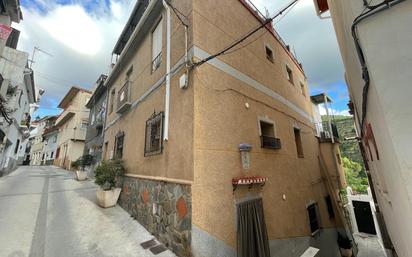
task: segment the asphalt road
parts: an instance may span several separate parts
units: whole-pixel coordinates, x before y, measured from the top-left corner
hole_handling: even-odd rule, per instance
[[[130,257],[134,256],[138,257],[155,256],[163,257],[175,255],[168,251],[155,255],[141,247],[140,243],[152,239],[152,235],[133,219],[119,206],[112,208],[104,209],[97,206],[95,192],[96,186],[90,181],[79,182],[75,180],[73,173],[55,167],[37,166],[24,166],[7,176],[0,178],[0,257],[7,257]]]

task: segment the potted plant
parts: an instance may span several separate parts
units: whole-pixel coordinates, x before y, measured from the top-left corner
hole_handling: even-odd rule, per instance
[[[102,161],[97,167],[95,171],[95,183],[100,186],[96,193],[98,203],[101,207],[106,208],[110,207],[115,206],[120,195],[121,189],[116,187],[116,185],[125,172],[125,169],[122,160],[111,160],[109,161]]]
[[[93,164],[94,160],[93,156],[89,154],[86,154],[77,159],[76,161],[72,163],[72,167],[76,170],[76,174],[77,180],[82,181],[86,180],[87,178],[87,173],[85,170],[85,168]],[[79,168],[80,166],[80,170]]]
[[[338,234],[338,238],[337,242],[340,249],[341,256],[344,257],[352,257],[353,255],[353,247],[352,240],[351,240],[345,235],[341,235],[339,232]]]

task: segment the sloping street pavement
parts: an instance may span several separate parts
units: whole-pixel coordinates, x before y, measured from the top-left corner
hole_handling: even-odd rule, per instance
[[[80,182],[75,180],[73,173],[54,167],[24,166],[5,177],[0,178],[0,257],[94,257],[127,257],[136,256],[140,257],[153,256],[165,257],[175,255],[168,250],[157,255],[141,247],[140,243],[150,240],[153,236],[118,206],[113,208],[105,209],[98,207],[96,203],[95,191],[96,187],[91,181]]]

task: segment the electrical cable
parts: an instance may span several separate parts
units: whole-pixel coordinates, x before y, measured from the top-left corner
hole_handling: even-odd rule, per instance
[[[230,44],[220,51],[219,52],[201,60],[191,65],[191,68],[195,68],[219,56],[225,54],[225,53],[241,43],[248,38],[261,29],[265,27],[270,23],[277,17],[282,14],[282,13],[288,9],[297,2],[300,0],[294,0],[282,9],[275,15],[271,18],[268,19],[257,27],[253,29],[249,32],[247,33],[239,39]]]
[[[253,43],[259,39],[263,36],[269,31],[265,30],[263,30],[265,31],[260,35],[251,41],[245,44],[240,47],[233,50],[225,53],[224,55],[230,54],[239,50]],[[296,5],[297,3],[296,1],[285,13],[280,19],[273,24],[274,25],[280,22]]]
[[[355,46],[362,70],[362,78],[365,83],[362,92],[362,111],[360,123],[361,127],[361,136],[365,135],[364,134],[364,124],[366,117],[368,99],[368,95],[370,83],[370,77],[368,68],[366,63],[366,59],[359,39],[357,28],[358,24],[367,18],[373,15],[388,9],[406,0],[386,0],[376,5],[371,9],[366,12],[364,12],[366,8],[364,10],[360,15],[355,18],[351,27],[352,36],[354,40]]]
[[[181,14],[187,21],[188,19],[189,18],[185,15],[171,4],[170,1],[171,0],[165,0],[166,3],[173,11],[182,24],[186,27],[189,27],[188,24],[186,24],[180,16]]]

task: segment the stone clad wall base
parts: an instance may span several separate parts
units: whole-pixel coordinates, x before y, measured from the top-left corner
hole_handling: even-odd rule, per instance
[[[124,209],[167,247],[176,253],[179,257],[187,257],[192,256],[191,249],[191,231],[192,227],[191,212],[191,186],[167,182],[150,180],[132,177],[125,177],[123,183],[123,189],[119,201],[120,206]]]

